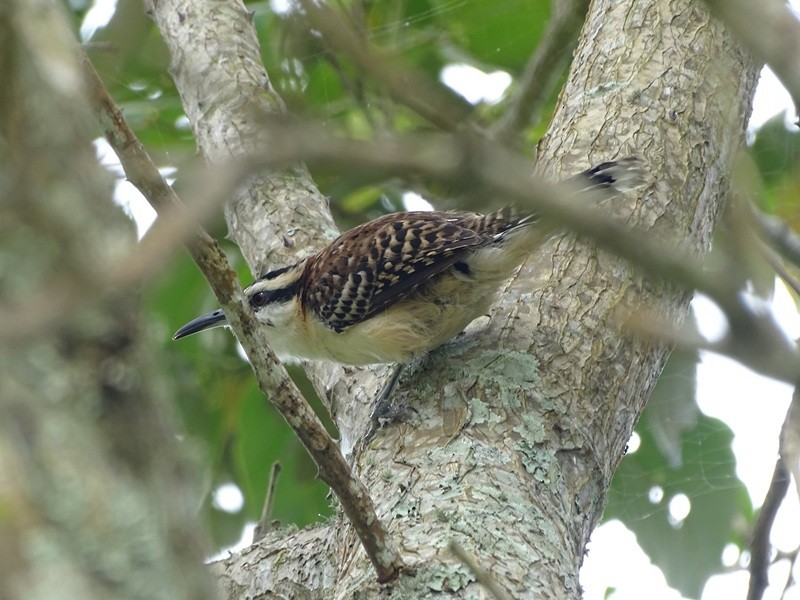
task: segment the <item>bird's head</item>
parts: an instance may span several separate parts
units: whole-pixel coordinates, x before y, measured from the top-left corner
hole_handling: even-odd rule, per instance
[[[306,260],[293,265],[272,271],[261,277],[244,289],[244,296],[260,322],[271,327],[280,327],[286,325],[292,318],[297,308],[297,297]],[[173,336],[174,341],[208,329],[224,326],[228,324],[227,318],[222,309],[218,309],[194,319],[179,329]]]

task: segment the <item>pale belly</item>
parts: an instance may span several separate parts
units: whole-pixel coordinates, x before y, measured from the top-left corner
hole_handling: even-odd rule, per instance
[[[485,314],[493,298],[495,286],[488,286],[484,291],[462,277],[447,277],[437,281],[437,287],[428,288],[376,315],[341,332],[337,332],[318,321],[305,322],[305,331],[285,337],[275,348],[282,358],[299,358],[327,360],[350,365],[362,365],[388,363],[405,363],[441,345],[461,332],[475,319]]]

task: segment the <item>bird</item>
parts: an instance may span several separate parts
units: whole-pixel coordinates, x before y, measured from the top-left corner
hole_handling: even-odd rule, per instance
[[[558,231],[558,227],[530,213],[508,206],[487,214],[457,211],[417,211],[388,214],[364,223],[340,235],[321,250],[293,264],[266,273],[245,288],[244,295],[258,322],[269,331],[267,335],[271,347],[282,361],[325,360],[346,365],[407,364],[458,335],[475,319],[486,314],[502,283],[512,277],[523,261]],[[645,183],[641,159],[635,155],[604,162],[584,171],[566,181],[575,194],[595,198],[598,191],[613,195]],[[219,309],[190,321],[173,335],[175,340],[228,323],[224,312]]]

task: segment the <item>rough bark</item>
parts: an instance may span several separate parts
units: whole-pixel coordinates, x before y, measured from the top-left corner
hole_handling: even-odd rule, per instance
[[[668,350],[651,340],[633,339],[620,331],[625,316],[644,307],[679,322],[687,311],[689,292],[643,279],[623,261],[563,235],[527,263],[494,306],[489,324],[434,352],[427,363],[401,382],[398,396],[420,412],[413,426],[391,426],[353,457],[354,466],[372,492],[379,515],[387,520],[415,574],[403,577],[382,593],[386,596],[424,598],[447,592],[459,598],[481,594],[473,576],[446,549],[451,538],[471,553],[514,598],[578,598],[578,574],[589,535],[601,516],[606,490],[635,423],[663,365]],[[741,141],[758,69],[698,2],[688,0],[594,1],[550,129],[539,147],[539,169],[555,179],[596,162],[635,151],[646,157],[654,180],[641,199],[628,196],[609,207],[636,227],[700,253],[707,248],[723,200],[732,156]],[[154,5],[154,15],[173,53],[176,80],[203,153],[212,162],[247,151],[247,108],[258,101],[279,106],[257,58],[257,49],[243,7],[234,2],[161,1]],[[216,567],[229,597],[265,595],[318,598],[376,597],[379,591],[369,564],[348,524],[340,518],[316,529],[267,539]],[[267,174],[248,193],[236,198],[228,212],[230,229],[251,265],[264,265],[264,243],[275,249],[285,232],[298,232],[293,252],[309,249],[332,232],[329,219],[315,223],[299,212],[285,212],[286,198],[300,199],[315,212],[325,207],[302,169]],[[333,411],[350,447],[354,434],[364,429],[365,406],[374,389],[374,379],[348,379],[331,393]],[[224,65],[229,77],[218,79],[218,65]],[[193,89],[202,91],[202,102],[192,99]]]
[[[600,158],[598,152],[637,151],[647,158],[654,181],[642,202],[619,209],[633,227],[642,228],[655,238],[698,253],[707,250],[727,193],[734,156],[742,142],[760,66],[708,12],[704,5],[694,2],[607,2],[596,2],[582,35],[594,44],[581,43],[552,124],[540,147],[540,165],[560,172],[578,156],[590,156],[590,163]],[[558,424],[570,440],[580,440],[570,455],[584,460],[561,462],[566,477],[585,481],[572,495],[599,503],[666,357],[664,348],[647,341],[619,335],[620,319],[630,312],[649,310],[680,322],[688,307],[688,293],[640,278],[625,264],[564,237],[555,247],[551,280],[559,283],[545,288],[535,305],[547,308],[555,302],[560,310],[533,311],[522,318],[537,334],[530,349],[539,358],[554,338],[565,351],[539,364],[550,397],[570,410],[566,421]],[[595,506],[577,503],[572,538],[581,550],[602,513]],[[571,332],[570,323],[580,321],[582,326]],[[602,476],[591,473],[595,460]]]
[[[145,349],[136,290],[131,286],[109,290],[105,276],[134,251],[136,242],[131,220],[112,202],[112,180],[97,162],[91,137],[97,130],[90,116],[78,65],[78,51],[61,4],[45,0],[21,0],[4,3],[0,25],[0,178],[2,249],[0,256],[0,299],[4,322],[0,329],[0,512],[0,598],[215,598],[213,580],[201,570],[205,546],[191,499],[200,493],[194,465],[179,452],[175,423],[163,382],[152,376],[154,368]]]

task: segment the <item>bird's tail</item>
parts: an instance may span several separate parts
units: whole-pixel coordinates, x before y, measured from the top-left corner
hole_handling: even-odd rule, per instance
[[[562,182],[568,187],[578,192],[609,190],[615,192],[624,191],[638,187],[646,183],[646,174],[643,161],[640,157],[633,155],[621,159],[600,163]]]
[[[588,195],[600,200],[604,195],[613,196],[623,191],[638,187],[646,183],[646,173],[643,160],[637,156],[629,156],[621,159],[603,162],[561,182],[567,191],[577,195]],[[516,206],[507,206],[479,218],[482,224],[480,230],[483,235],[493,235],[498,242],[511,232],[540,222],[540,216],[534,211],[519,210]],[[549,229],[556,231],[557,227],[551,224]]]
[[[481,234],[492,236],[496,244],[502,245],[503,251],[508,253],[509,262],[520,261],[561,229],[556,223],[541,219],[539,215],[532,211],[519,210],[512,205],[481,217]],[[585,197],[590,201],[600,200],[605,196],[614,196],[625,190],[633,189],[646,183],[647,179],[643,160],[637,156],[629,156],[622,159],[604,162],[594,166],[562,182],[566,192]]]

